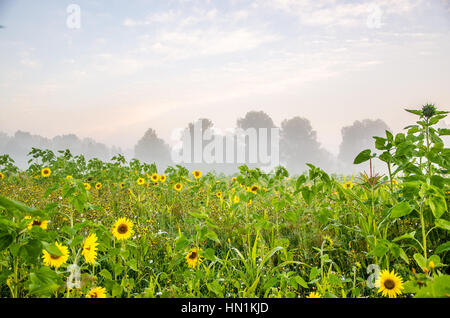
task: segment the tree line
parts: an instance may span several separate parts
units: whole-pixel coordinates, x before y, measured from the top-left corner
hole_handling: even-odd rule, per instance
[[[341,129],[341,135],[342,139],[337,156],[333,155],[321,145],[309,120],[298,116],[281,121],[281,125],[277,127],[271,117],[263,111],[249,111],[244,117],[236,119],[236,128],[246,129],[251,128],[279,128],[279,150],[280,164],[287,168],[289,172],[294,174],[301,173],[306,169],[306,163],[311,163],[331,172],[350,173],[356,168],[352,164],[355,157],[362,149],[373,148],[374,143],[372,136],[381,135],[390,128],[382,120],[363,119]],[[12,137],[0,131],[0,154],[9,154],[15,161],[16,165],[23,169],[27,167],[28,155],[32,147],[56,151],[68,149],[74,154],[83,154],[87,159],[96,158],[107,162],[115,154],[122,154],[128,159],[135,158],[148,163],[155,163],[162,171],[168,166],[173,164],[171,154],[172,149],[168,143],[158,136],[154,129],[149,128],[137,142],[133,150],[126,150],[116,147],[109,147],[90,138],[82,139],[73,134],[57,136],[51,139],[21,131],[17,131]],[[210,164],[200,163],[184,164],[189,169],[213,170],[229,174],[235,172],[240,164],[214,163]],[[202,118],[198,120],[204,130],[215,127],[210,119]],[[187,125],[185,130],[192,131],[195,121]],[[254,166],[258,166],[257,162]]]

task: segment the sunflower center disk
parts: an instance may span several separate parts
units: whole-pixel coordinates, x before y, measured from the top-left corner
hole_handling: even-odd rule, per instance
[[[123,224],[118,227],[118,231],[120,234],[124,234],[127,233],[128,229],[127,225]]]
[[[388,289],[393,289],[395,286],[395,284],[393,280],[389,279],[387,279],[384,283],[385,288]]]
[[[194,260],[195,258],[196,260],[197,254],[196,252],[192,252],[190,256],[189,257],[189,258]]]

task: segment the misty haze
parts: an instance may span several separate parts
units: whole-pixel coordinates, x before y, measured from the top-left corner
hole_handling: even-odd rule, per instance
[[[450,294],[450,177],[450,0],[39,0],[0,0],[0,302],[3,310],[9,297],[26,300],[11,302],[14,311],[33,308],[27,298],[58,300],[72,298],[108,298],[108,308],[117,298],[140,298],[129,311],[124,300],[117,303],[126,315],[138,315],[137,305],[175,317],[185,313],[232,314],[238,313],[286,316],[312,303],[308,298],[353,298],[344,314],[355,312],[354,304],[363,301],[365,310],[371,310],[369,298],[377,298],[375,311],[389,315],[395,298],[408,299],[408,308],[418,298],[448,298]],[[71,303],[64,301],[64,311],[42,304],[56,315],[72,312]],[[335,311],[336,300],[318,308]],[[434,301],[421,308],[438,313]],[[389,298],[388,308],[380,301]]]

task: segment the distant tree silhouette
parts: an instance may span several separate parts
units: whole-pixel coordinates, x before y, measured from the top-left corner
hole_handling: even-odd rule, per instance
[[[272,139],[270,128],[277,128],[272,119],[268,114],[263,111],[250,111],[242,118],[237,119],[237,128],[245,130],[252,128],[256,129],[257,142],[259,147],[260,140],[261,136],[259,129],[262,128],[267,129],[267,145],[266,145],[269,155],[273,155],[270,152],[271,148],[270,147]],[[245,141],[245,151],[246,159],[249,160],[249,141],[251,140],[247,137]],[[259,161],[258,163],[254,164],[248,163],[248,166],[253,168],[261,165]]]
[[[137,143],[134,149],[135,157],[141,161],[148,163],[155,163],[159,168],[163,168],[167,167],[170,163],[170,147],[161,139],[157,135],[155,130],[150,128],[146,131],[144,135]]]
[[[321,148],[320,144],[317,140],[317,134],[312,128],[310,121],[305,118],[297,117],[282,121],[280,135],[280,159],[291,173],[301,173],[307,168],[305,163],[311,163],[319,166],[325,169],[330,168],[333,162],[332,155],[327,151]]]
[[[380,119],[375,120],[369,119],[365,119],[361,121],[356,121],[350,126],[343,127],[341,130],[342,136],[342,141],[340,145],[338,158],[344,165],[347,169],[356,169],[352,164],[356,156],[364,149],[371,149],[375,151],[373,136],[385,136],[385,130],[390,130],[386,123]]]

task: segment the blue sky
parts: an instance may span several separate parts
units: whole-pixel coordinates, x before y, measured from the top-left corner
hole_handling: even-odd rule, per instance
[[[358,119],[381,118],[395,131],[402,129],[412,118],[402,109],[432,102],[450,111],[450,0],[388,0],[366,1],[310,0],[222,0],[218,1],[182,0],[154,1],[50,1],[0,0],[0,61],[0,130],[11,134],[19,129],[51,137],[59,134],[74,133],[82,137],[90,136],[109,145],[132,147],[149,126],[156,129],[159,135],[169,142],[173,130],[201,117],[211,118],[218,128],[234,127],[236,119],[250,110],[265,110],[279,125],[283,119],[299,116],[308,118],[317,132],[319,139],[326,148],[336,154],[341,138],[340,129]],[[80,7],[80,29],[67,27],[67,6],[73,3]]]

